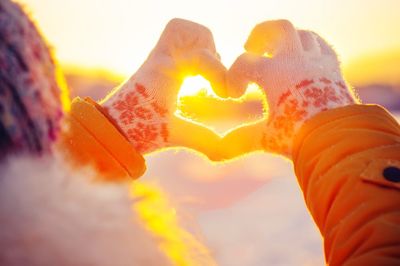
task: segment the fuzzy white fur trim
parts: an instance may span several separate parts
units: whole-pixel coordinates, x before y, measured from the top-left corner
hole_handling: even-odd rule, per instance
[[[155,239],[144,227],[132,207],[134,199],[129,196],[129,184],[111,184],[95,183],[91,181],[94,173],[91,169],[73,170],[59,157],[48,156],[40,158],[24,156],[12,158],[0,165],[0,265],[110,265],[114,266],[123,265],[170,265],[166,256],[161,252]]]

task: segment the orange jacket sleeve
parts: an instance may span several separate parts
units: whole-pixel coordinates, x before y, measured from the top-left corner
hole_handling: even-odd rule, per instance
[[[324,239],[324,246],[326,261],[329,265],[400,265],[400,126],[389,113],[379,106],[355,105],[323,112],[309,121],[303,126],[295,140],[293,160],[297,177],[304,195],[305,201]]]
[[[95,167],[97,171],[101,173],[101,179],[106,180],[122,180],[128,177],[133,178],[137,178],[143,174],[146,168],[144,158],[133,147],[124,135],[112,121],[98,104],[89,98],[83,99],[78,97],[73,100],[69,114],[67,116],[59,145],[60,147],[75,166],[84,166],[89,164]]]

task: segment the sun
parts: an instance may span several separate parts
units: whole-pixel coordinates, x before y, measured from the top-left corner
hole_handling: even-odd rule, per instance
[[[197,76],[189,76],[185,78],[181,86],[180,90],[178,94],[178,98],[180,98],[186,96],[192,96],[196,95],[201,91],[206,91],[208,95],[215,95],[215,94],[209,81],[200,75],[195,75]]]

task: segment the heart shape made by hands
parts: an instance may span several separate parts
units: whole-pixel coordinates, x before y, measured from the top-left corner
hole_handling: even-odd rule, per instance
[[[245,93],[238,98],[221,98],[215,94],[209,81],[199,75],[195,76],[190,76],[185,79],[178,94],[177,107],[176,115],[185,119],[199,124],[212,130],[221,137],[227,133],[244,126],[252,123],[256,123],[266,119],[268,106],[265,95],[256,84],[249,84]]]

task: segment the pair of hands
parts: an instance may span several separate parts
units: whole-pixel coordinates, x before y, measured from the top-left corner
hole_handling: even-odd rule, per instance
[[[212,160],[230,159],[251,151],[260,150],[276,153],[290,157],[293,139],[302,124],[317,113],[329,109],[354,103],[354,98],[343,80],[336,54],[326,42],[313,32],[296,30],[290,22],[284,20],[264,22],[256,26],[251,33],[245,45],[246,52],[239,57],[229,70],[224,67],[216,50],[212,34],[206,27],[189,21],[174,19],[168,23],[156,46],[140,69],[126,82],[116,89],[101,103],[139,152],[147,153],[167,147],[182,146],[194,149],[205,154]],[[184,78],[193,75],[201,75],[210,81],[216,94],[222,97],[239,97],[244,93],[249,83],[257,83],[265,92],[269,108],[269,117],[258,123],[237,128],[221,138],[212,131],[199,125],[175,116],[177,105],[177,96]]]

